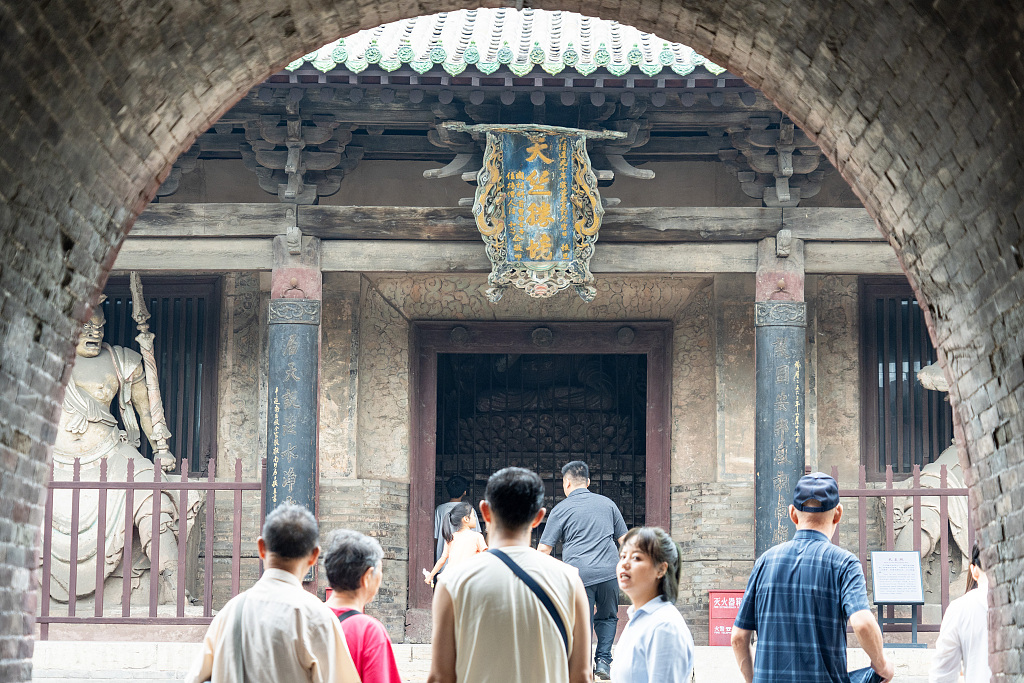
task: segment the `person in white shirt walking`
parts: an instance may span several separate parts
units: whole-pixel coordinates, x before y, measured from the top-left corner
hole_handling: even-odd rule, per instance
[[[257,546],[266,568],[262,577],[253,587],[230,600],[214,618],[204,638],[200,654],[185,679],[185,683],[269,683],[279,681],[319,683],[360,683],[340,623],[330,608],[302,587],[301,579],[317,561],[320,553],[316,520],[308,510],[298,505],[282,504],[268,514]]]
[[[634,603],[627,609],[628,621],[616,647],[616,655],[611,667],[611,680],[617,683],[687,683],[694,665],[694,648],[692,636],[682,616],[673,604],[678,594],[681,566],[678,546],[664,530],[658,527],[633,528],[625,535],[616,570],[617,585]]]
[[[961,597],[950,603],[943,617],[929,672],[929,683],[956,683],[962,669],[965,683],[988,683],[992,676],[988,660],[988,637],[987,620],[988,598],[988,580],[981,566],[979,544],[975,542],[972,549],[972,556],[969,568],[968,591]],[[971,578],[976,584],[976,588],[971,589]]]

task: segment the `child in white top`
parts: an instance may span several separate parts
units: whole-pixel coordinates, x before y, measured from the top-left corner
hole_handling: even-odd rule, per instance
[[[477,519],[475,511],[469,503],[458,503],[448,514],[442,524],[442,534],[445,541],[444,549],[442,554],[429,574],[424,577],[425,584],[432,585],[435,576],[447,562],[450,568],[456,566],[474,555],[488,549],[482,535],[475,530],[477,526]]]

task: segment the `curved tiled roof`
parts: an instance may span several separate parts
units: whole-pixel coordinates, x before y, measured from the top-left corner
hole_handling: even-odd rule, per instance
[[[481,8],[417,17],[379,26],[331,43],[292,62],[285,69],[293,71],[308,63],[321,72],[327,72],[339,67],[357,75],[372,65],[389,72],[407,66],[420,75],[439,67],[454,77],[471,68],[487,76],[506,66],[515,76],[524,76],[538,68],[553,76],[567,71],[586,76],[603,69],[614,76],[623,76],[632,71],[652,77],[666,71],[684,77],[700,66],[717,76],[725,71],[684,45],[669,42],[626,25],[563,11],[496,9]]]

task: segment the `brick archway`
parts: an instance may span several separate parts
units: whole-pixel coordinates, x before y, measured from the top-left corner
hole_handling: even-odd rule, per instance
[[[957,3],[896,0],[836,4],[812,0],[644,0],[622,4],[587,0],[541,4],[617,20],[689,45],[759,87],[817,141],[883,227],[928,307],[934,335],[948,362],[964,433],[973,504],[996,585],[993,595],[999,614],[993,668],[1009,676],[1024,674],[1016,649],[1024,636],[1013,602],[1024,588],[1024,411],[1024,326],[1024,243],[1024,114],[1021,107],[1024,61],[1019,49],[1024,17],[1011,3],[974,3],[968,12]],[[7,680],[28,679],[34,594],[28,590],[38,544],[43,478],[76,330],[103,282],[133,217],[144,208],[178,153],[250,87],[292,58],[342,35],[398,18],[478,5],[470,1],[365,4],[347,0],[270,0],[260,3],[154,2],[99,0],[41,3],[0,0],[0,84],[0,290],[2,294],[0,384],[5,399],[0,426],[0,675]]]

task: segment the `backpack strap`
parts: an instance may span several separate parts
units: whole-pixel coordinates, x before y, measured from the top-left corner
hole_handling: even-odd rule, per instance
[[[553,620],[563,641],[568,656],[569,653],[568,637],[566,627],[552,600],[535,579],[505,553],[499,549],[491,548],[486,551],[494,555],[504,563],[537,597]]]
[[[359,611],[354,609],[350,609],[338,615],[339,622],[343,622],[347,619],[363,613]]]

